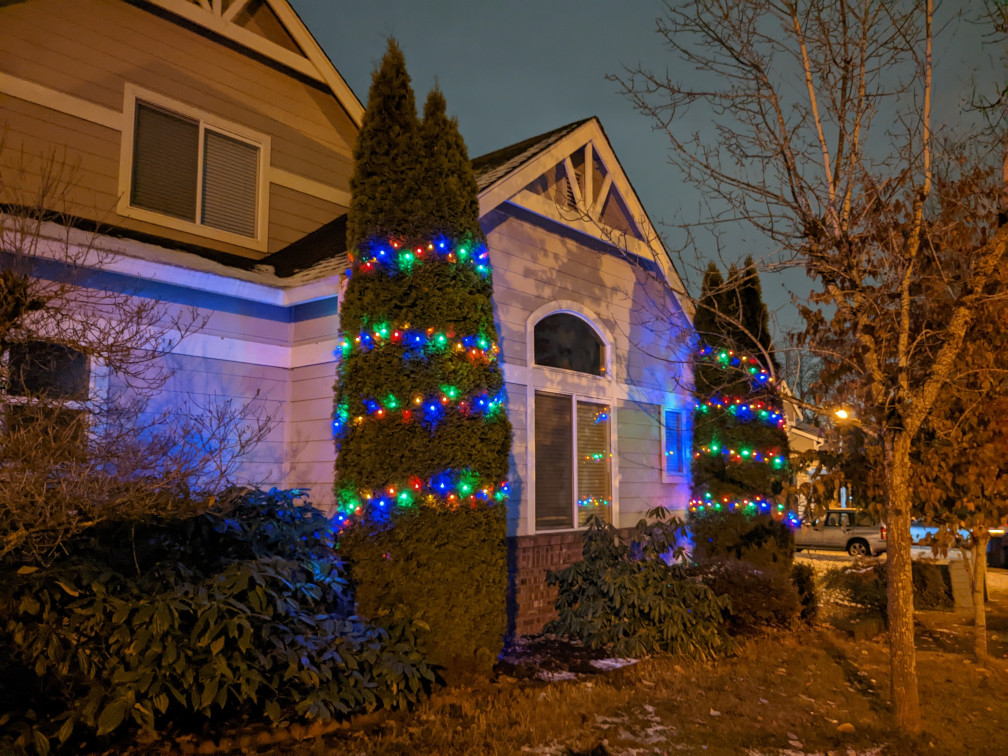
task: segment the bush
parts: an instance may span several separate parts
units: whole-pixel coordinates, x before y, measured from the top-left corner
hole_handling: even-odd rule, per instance
[[[505,505],[480,505],[475,508],[461,508],[455,511],[432,507],[418,507],[397,511],[393,521],[383,524],[370,521],[356,523],[340,536],[340,551],[348,560],[361,616],[377,620],[391,613],[401,613],[429,627],[428,646],[431,661],[443,667],[447,680],[458,680],[470,675],[488,676],[503,646],[506,623],[506,598],[507,582]]]
[[[559,617],[546,625],[546,631],[579,640],[591,648],[605,648],[619,656],[641,656],[661,651],[709,657],[725,645],[721,615],[727,603],[698,581],[688,576],[682,566],[665,561],[675,549],[675,535],[682,527],[677,521],[639,522],[632,542],[623,541],[613,527],[593,517],[584,535],[583,560],[563,570],[547,573],[547,584],[558,587],[555,606]]]
[[[839,591],[848,602],[883,617],[887,617],[887,581],[886,564],[878,562],[867,566],[857,564],[828,571],[824,578],[824,584],[827,588]],[[951,608],[954,604],[948,565],[916,560],[912,562],[912,576],[915,609],[920,610]]]
[[[810,624],[814,623],[819,611],[819,599],[815,584],[814,572],[811,566],[806,564],[793,564],[791,580],[798,592],[800,605],[800,619]]]
[[[774,520],[770,515],[751,515],[739,510],[721,510],[691,516],[689,525],[694,544],[693,559],[701,565],[722,562],[729,559],[748,563],[758,568],[776,570],[787,576],[791,574],[794,551],[794,535],[784,522]]]
[[[47,569],[7,569],[0,612],[9,665],[20,675],[26,694],[0,734],[0,744],[47,751],[52,740],[70,749],[126,728],[150,731],[171,725],[184,727],[238,715],[264,719],[275,724],[291,719],[327,719],[382,707],[399,708],[422,698],[435,676],[418,649],[414,627],[404,622],[372,627],[354,618],[341,563],[333,557],[327,520],[296,492],[245,492],[225,517],[206,515],[181,521],[109,525],[93,531],[88,539],[72,545],[68,557]]]
[[[733,634],[747,634],[769,626],[785,627],[791,625],[799,615],[801,609],[798,590],[790,578],[773,569],[759,569],[745,562],[729,559],[717,562],[712,562],[696,570],[698,577],[712,592],[720,597],[726,597],[729,601],[724,613],[728,629]]]
[[[914,593],[914,605],[916,609],[951,609],[954,605],[951,583],[950,565],[924,561],[913,561],[912,566],[912,578]]]

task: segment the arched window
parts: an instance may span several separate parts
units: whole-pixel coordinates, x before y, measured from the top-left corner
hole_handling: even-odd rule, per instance
[[[541,310],[529,318],[530,357],[536,367],[553,369],[535,372],[529,394],[532,405],[534,453],[529,460],[534,467],[534,530],[545,531],[585,527],[592,514],[611,523],[613,515],[613,466],[612,451],[614,430],[611,381],[607,369],[609,339],[594,325],[590,314],[574,314],[575,303],[552,303],[557,309],[535,320]]]
[[[545,317],[536,324],[534,330],[534,364],[601,376],[605,373],[605,347],[600,337],[590,325],[578,316],[564,312],[558,312]]]

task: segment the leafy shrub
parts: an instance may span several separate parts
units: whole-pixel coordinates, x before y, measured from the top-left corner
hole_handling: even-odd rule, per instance
[[[839,591],[848,602],[887,618],[887,583],[886,562],[866,565],[857,564],[828,571],[823,582],[827,588]],[[916,560],[912,562],[912,578],[914,593],[914,607],[919,610],[951,608],[954,602],[948,565]]]
[[[751,515],[739,510],[721,510],[691,516],[689,525],[694,544],[693,557],[696,562],[702,565],[731,559],[748,563],[758,568],[775,570],[790,576],[794,552],[794,535],[784,522],[776,521],[769,515]]]
[[[827,570],[822,581],[826,589],[839,592],[845,601],[863,609],[869,613],[887,616],[886,578],[882,563],[855,563],[844,567]]]
[[[469,675],[488,675],[503,646],[506,621],[507,564],[506,559],[506,525],[504,504],[452,510],[432,507],[417,507],[399,511],[391,522],[366,521],[355,524],[340,536],[340,553],[347,557],[361,615],[376,620],[390,613],[401,613],[429,627],[428,648],[431,661],[443,667],[446,679],[457,680]]]
[[[354,617],[341,563],[334,558],[326,517],[302,500],[300,492],[246,492],[233,503],[227,517],[206,515],[181,521],[106,525],[72,547],[67,558],[47,569],[10,569],[5,577],[0,615],[10,663],[31,693],[0,734],[0,743],[46,751],[53,740],[69,748],[130,727],[151,731],[170,724],[183,727],[225,717],[250,716],[278,723],[288,718],[327,719],[382,707],[403,707],[423,697],[435,676],[418,649],[415,628],[404,622],[372,627]]]
[[[914,593],[914,604],[916,609],[948,609],[954,607],[954,598],[952,594],[950,565],[924,561],[914,561],[912,565],[912,578]]]
[[[632,542],[624,541],[612,526],[593,517],[584,535],[583,560],[560,571],[547,573],[547,584],[558,587],[556,603],[558,618],[546,625],[546,631],[576,639],[593,648],[607,647],[614,655],[639,656],[657,652],[685,653],[708,658],[725,645],[722,623],[722,612],[728,603],[689,575],[681,565],[665,561],[676,552],[675,537],[682,525],[677,521],[665,521],[661,516],[656,522],[639,522]]]
[[[746,634],[768,626],[790,626],[799,615],[801,607],[798,590],[790,578],[773,569],[761,569],[742,561],[728,559],[707,564],[695,570],[699,578],[714,594],[729,600],[724,612],[729,631],[733,634]]]
[[[791,579],[798,592],[800,607],[800,620],[812,624],[818,615],[819,607],[819,599],[815,584],[813,569],[809,564],[793,564]]]

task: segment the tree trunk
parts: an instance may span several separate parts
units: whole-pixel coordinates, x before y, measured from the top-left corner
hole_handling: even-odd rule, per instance
[[[887,474],[889,486],[886,522],[887,527],[888,573],[887,596],[890,650],[891,694],[895,723],[898,729],[907,734],[920,733],[921,722],[914,638],[914,617],[911,563],[909,455],[910,437],[904,432],[898,433],[887,450]]]
[[[977,660],[982,663],[989,661],[987,644],[986,613],[984,600],[986,584],[986,555],[987,547],[990,537],[988,531],[984,528],[979,528],[974,533],[972,581],[973,616],[974,620],[974,647]]]

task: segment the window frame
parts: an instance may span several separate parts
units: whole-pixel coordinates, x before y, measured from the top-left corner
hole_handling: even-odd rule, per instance
[[[533,393],[533,403],[538,393],[568,400],[571,410],[570,440],[571,444],[571,502],[572,526],[566,527],[540,529],[535,527],[536,519],[534,505],[532,509],[532,520],[535,533],[569,532],[586,529],[587,525],[579,525],[578,491],[579,485],[579,467],[580,455],[578,443],[578,404],[605,406],[608,412],[608,446],[609,508],[611,524],[615,524],[616,511],[615,502],[615,455],[613,449],[615,439],[614,406],[609,400],[590,395],[574,393],[569,394],[546,389],[536,389]],[[535,482],[533,481],[533,498],[535,494]]]
[[[573,492],[572,501],[573,527],[542,530],[537,529],[535,496],[536,482],[535,396],[537,392],[563,396],[572,401],[572,412],[576,414],[577,401],[605,404],[609,407],[609,432],[611,519],[612,525],[619,526],[619,461],[617,423],[618,419],[613,366],[613,340],[596,315],[574,302],[562,300],[552,302],[539,308],[528,317],[526,324],[526,354],[528,377],[526,388],[527,456],[527,512],[522,513],[527,533],[534,534],[577,532],[586,529],[577,525],[577,455],[576,422],[572,424],[573,443],[572,460],[575,470],[572,478]],[[561,312],[574,315],[587,323],[602,343],[604,371],[601,376],[536,364],[534,358],[534,327],[543,319]]]
[[[135,85],[126,83],[124,93],[117,211],[119,215],[215,240],[263,252],[267,251],[268,236],[270,141],[269,136],[244,127],[197,108]],[[137,103],[142,103],[197,122],[199,130],[197,157],[196,220],[190,221],[131,204],[133,158]],[[255,213],[255,237],[250,237],[205,225],[199,221],[204,177],[205,134],[209,130],[258,148]]]
[[[661,482],[666,483],[673,483],[681,480],[688,475],[689,457],[686,442],[688,429],[687,424],[688,413],[681,407],[665,405],[660,405],[660,415],[658,419],[660,428],[659,464],[661,473]],[[679,471],[668,472],[666,462],[666,455],[668,447],[668,425],[667,421],[668,413],[675,413],[679,419]]]
[[[53,399],[53,404],[71,412],[86,413],[88,403],[105,395],[109,384],[109,371],[91,355],[83,353],[87,375],[86,396],[82,399],[67,398],[63,399]],[[6,407],[11,406],[28,406],[38,403],[38,399],[31,396],[11,394],[0,388],[0,426],[6,423]],[[96,430],[89,423],[86,428],[86,436],[85,443],[89,445]],[[36,342],[61,344],[58,340],[45,338],[41,336],[24,343]],[[0,361],[6,362],[9,358],[6,352],[0,351]]]

